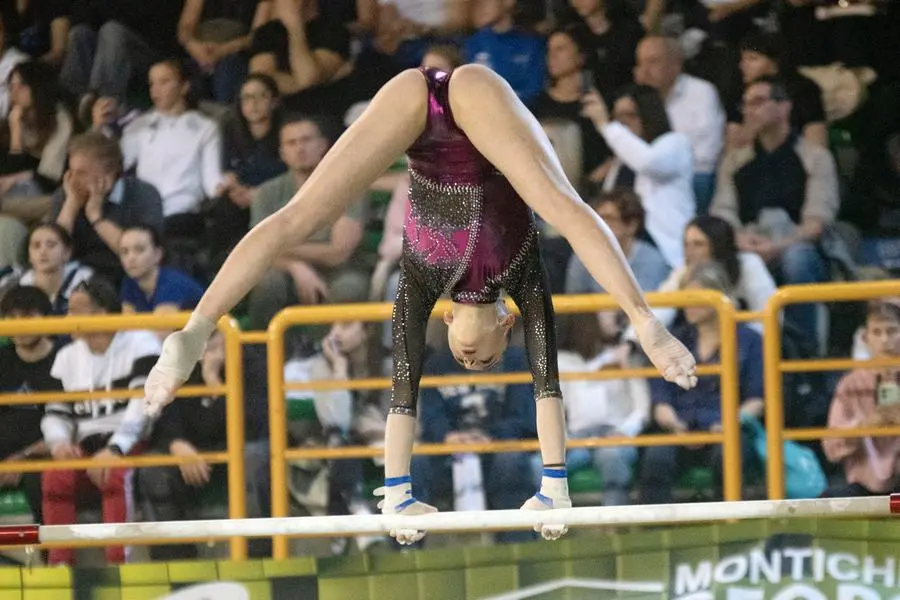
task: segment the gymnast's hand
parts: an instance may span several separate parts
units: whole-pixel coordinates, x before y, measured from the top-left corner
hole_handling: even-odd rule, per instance
[[[437,512],[437,508],[409,497],[410,502],[404,502],[399,505],[404,507],[398,511],[393,499],[388,497],[388,488],[384,487],[379,487],[372,493],[377,497],[381,497],[377,505],[383,514],[400,514],[408,516],[414,516],[428,514]],[[413,529],[392,529],[389,533],[401,545],[410,545],[421,541],[427,532]]]
[[[155,416],[174,399],[177,389],[187,380],[201,356],[206,344],[216,327],[215,323],[195,312],[191,317],[184,329],[168,336],[163,344],[159,359],[149,374],[145,384],[144,411],[151,416]]]
[[[697,383],[695,359],[681,342],[675,338],[657,318],[649,316],[646,320],[634,323],[634,329],[646,354],[653,364],[661,373],[666,381],[672,382],[687,390],[693,388]]]

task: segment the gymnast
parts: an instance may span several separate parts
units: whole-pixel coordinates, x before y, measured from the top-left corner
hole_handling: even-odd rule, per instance
[[[570,507],[565,462],[565,423],[558,373],[553,310],[538,245],[538,234],[532,210],[565,237],[596,280],[614,297],[631,321],[647,356],[666,379],[688,389],[696,384],[695,360],[651,313],[611,231],[570,185],[542,128],[503,79],[484,67],[468,64],[449,73],[431,69],[407,70],[384,85],[358,120],[342,136],[290,202],[248,233],[224,264],[183,330],[169,336],[145,386],[145,406],[152,415],[170,402],[199,359],[218,319],[231,310],[278,258],[289,257],[293,246],[339,218],[404,151],[408,155],[411,184],[405,225],[399,288],[393,311],[393,361],[392,394],[385,435],[385,486],[375,492],[385,497],[379,505],[385,514],[419,515],[437,510],[413,498],[409,476],[427,321],[439,296],[449,292],[453,308],[444,315],[451,352],[466,369],[485,370],[496,364],[505,349],[514,318],[507,310],[501,291],[505,291],[520,309],[535,392],[539,443],[544,469],[540,490],[523,504],[523,510],[544,510]],[[400,543],[411,544],[425,536],[423,531],[400,529],[390,532]],[[545,524],[538,529],[546,539],[555,539],[567,532],[565,526]]]

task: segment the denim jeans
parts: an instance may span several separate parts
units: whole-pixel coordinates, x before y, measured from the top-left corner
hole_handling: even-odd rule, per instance
[[[122,104],[126,103],[129,83],[137,77],[144,78],[148,69],[158,55],[138,33],[115,21],[108,21],[97,31],[84,24],[76,25],[69,33],[69,49],[60,71],[60,81],[65,89],[78,98],[89,91],[94,91],[101,95],[114,97]]]
[[[715,193],[716,177],[716,173],[695,173],[693,177],[693,189],[695,197],[697,215],[705,215],[707,214]]]
[[[787,285],[792,285],[825,282],[827,278],[825,261],[815,244],[808,242],[797,242],[787,247],[777,262],[777,272],[779,283]],[[785,318],[795,325],[800,331],[806,332],[815,337],[818,331],[817,304],[790,304],[785,309]]]

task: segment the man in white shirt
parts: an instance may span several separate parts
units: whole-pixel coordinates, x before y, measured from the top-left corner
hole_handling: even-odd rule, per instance
[[[694,165],[694,188],[698,214],[705,214],[714,194],[715,175],[719,159],[723,149],[726,119],[718,93],[711,83],[683,73],[684,57],[678,41],[674,39],[650,35],[641,41],[637,50],[637,59],[634,76],[636,83],[653,87],[659,91],[664,99],[673,130],[687,136],[691,142]]]

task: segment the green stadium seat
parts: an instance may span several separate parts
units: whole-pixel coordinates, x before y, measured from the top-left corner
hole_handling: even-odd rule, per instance
[[[691,467],[683,472],[680,476],[676,484],[677,487],[693,491],[700,492],[713,488],[714,482],[714,478],[712,469],[705,467]]]
[[[31,516],[31,510],[28,504],[25,494],[19,490],[2,490],[0,493],[0,518]]]
[[[293,399],[289,398],[287,401],[287,419],[289,422],[306,421],[316,421],[317,417],[313,400],[311,398]]]
[[[597,493],[602,491],[603,484],[600,472],[592,466],[589,465],[584,468],[570,471],[568,480],[570,495],[593,493]]]

